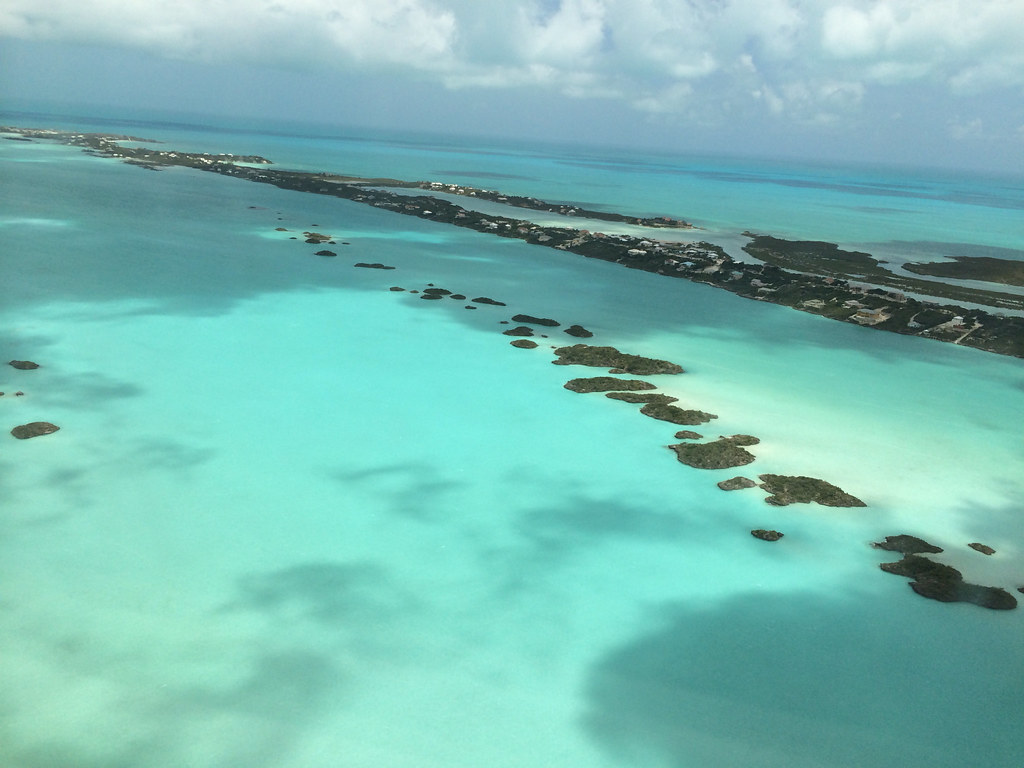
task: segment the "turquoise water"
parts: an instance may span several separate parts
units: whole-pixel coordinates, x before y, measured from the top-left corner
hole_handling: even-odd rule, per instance
[[[1023,584],[1024,362],[840,324],[698,286],[346,203],[183,170],[148,172],[52,145],[0,141],[3,359],[37,360],[38,371],[0,370],[4,424],[49,420],[63,427],[55,436],[8,443],[0,455],[0,764],[16,766],[672,766],[829,766],[1021,764],[1022,614],[925,601],[876,566],[885,559],[867,543],[903,531],[931,539],[970,580],[1012,589]],[[321,138],[110,125],[188,149],[266,154],[282,164],[405,178],[443,178],[545,197],[700,219],[727,234],[748,227],[839,241],[925,241],[1023,250],[1018,192],[1000,181],[705,161],[701,174],[662,172],[690,161],[483,144],[466,148],[410,136]],[[550,351],[512,349],[500,323],[518,311],[586,325],[599,343],[680,362],[688,373],[657,381],[687,405],[719,414],[702,432],[760,436],[749,471],[822,476],[867,501],[868,508],[768,507],[760,490],[723,493],[714,484],[742,470],[706,472],[681,466],[665,448],[677,427],[640,416],[633,406],[562,389],[566,379],[600,371],[550,365]],[[507,301],[507,308],[424,301],[389,286],[420,289],[429,284]],[[275,229],[313,227],[352,243],[327,260]],[[786,532],[775,545],[751,538],[755,526]],[[389,263],[395,271],[353,269],[354,261]],[[997,549],[989,559],[965,547],[973,540]],[[905,214],[854,209],[894,206]]]

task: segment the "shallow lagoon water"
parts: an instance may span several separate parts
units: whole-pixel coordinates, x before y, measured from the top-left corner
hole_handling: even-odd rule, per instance
[[[870,541],[901,531],[930,538],[969,579],[1010,588],[1024,583],[1022,541],[1024,370],[1019,360],[843,325],[698,286],[346,203],[182,170],[151,173],[56,147],[3,141],[4,359],[35,359],[43,369],[0,372],[0,389],[27,393],[0,399],[6,424],[48,419],[63,427],[55,436],[8,443],[2,454],[0,759],[10,765],[263,765],[876,766],[896,755],[907,765],[1020,764],[1021,615],[922,600],[899,578],[880,573]],[[499,323],[518,311],[584,324],[602,344],[677,361],[688,373],[657,380],[686,404],[720,415],[698,432],[761,436],[749,471],[820,475],[866,500],[867,509],[770,508],[759,490],[724,493],[714,483],[741,471],[704,472],[684,467],[665,449],[677,427],[643,417],[630,405],[562,389],[565,380],[601,371],[552,365],[550,351],[512,349]],[[508,308],[425,301],[386,288],[429,284],[506,301]],[[273,229],[313,226],[351,242],[329,260]],[[440,158],[401,144],[393,153],[427,166]],[[774,545],[750,537],[754,527],[774,527],[788,534]],[[998,549],[989,559],[964,547],[980,540]],[[391,263],[393,272],[352,268],[354,261]],[[574,342],[554,329],[551,344]],[[216,151],[258,151],[236,143]]]

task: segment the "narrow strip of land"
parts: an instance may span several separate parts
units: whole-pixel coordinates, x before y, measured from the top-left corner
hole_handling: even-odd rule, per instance
[[[690,228],[687,222],[666,217],[632,217],[440,182],[370,178],[266,168],[272,162],[260,156],[179,152],[138,146],[124,146],[123,142],[146,143],[142,138],[101,134],[0,127],[0,131],[30,140],[50,140],[81,147],[87,152],[155,170],[170,166],[183,166],[292,190],[332,196],[403,214],[541,245],[658,274],[711,285],[751,299],[788,306],[795,309],[880,330],[935,339],[1005,355],[1024,357],[1024,317],[993,314],[982,309],[918,300],[905,293],[919,293],[1001,309],[1024,310],[1024,296],[897,276],[868,254],[842,250],[832,243],[790,241],[747,233],[752,241],[744,249],[763,263],[751,264],[733,260],[720,246],[705,242],[668,242],[649,237],[604,233],[566,227],[540,226],[528,220],[482,213],[429,194],[441,192],[489,200],[529,210],[649,227]],[[424,195],[392,192],[387,188],[424,189]]]
[[[902,268],[914,273],[948,278],[980,280],[1024,287],[1024,262],[985,256],[972,257],[954,256],[952,262],[907,263]]]

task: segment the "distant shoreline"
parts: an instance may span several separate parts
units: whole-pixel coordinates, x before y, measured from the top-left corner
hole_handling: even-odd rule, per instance
[[[752,241],[743,249],[764,263],[750,264],[734,260],[719,246],[705,242],[669,242],[650,237],[604,233],[566,227],[542,226],[525,219],[483,214],[430,194],[459,195],[550,214],[644,227],[694,231],[691,223],[667,217],[639,217],[599,211],[439,181],[413,181],[270,169],[271,161],[260,156],[179,152],[172,150],[122,146],[119,142],[158,143],[130,136],[4,126],[0,130],[8,139],[54,141],[82,148],[85,152],[154,170],[178,165],[304,192],[337,197],[407,215],[554,248],[640,270],[719,287],[746,298],[777,304],[870,328],[942,341],[1024,359],[1024,317],[996,315],[981,309],[920,300],[907,295],[925,291],[949,299],[1013,310],[1024,310],[1024,296],[925,280],[891,272],[868,254],[844,251],[833,243],[783,240],[766,234],[744,233]],[[1015,270],[990,262],[985,264],[987,275],[1016,274]],[[410,190],[423,190],[423,195],[411,195]],[[387,188],[403,189],[402,195]]]

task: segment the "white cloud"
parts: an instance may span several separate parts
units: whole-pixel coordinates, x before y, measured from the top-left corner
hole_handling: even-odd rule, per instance
[[[846,81],[828,81],[821,84],[818,89],[818,100],[834,107],[848,109],[855,108],[861,101],[864,95],[865,89],[863,83]]]
[[[795,120],[821,120],[823,115],[849,114],[865,102],[870,91],[924,80],[954,96],[988,88],[1024,87],[1024,58],[1018,38],[1024,26],[1024,0],[849,0],[841,6],[827,0],[495,0],[483,4],[477,0],[45,0],[0,0],[0,36],[130,47],[171,58],[205,61],[239,61],[277,67],[357,72],[391,72],[438,81],[451,88],[537,88],[575,98],[616,99],[646,113],[702,112],[727,117],[736,106],[758,104],[768,113]]]
[[[456,20],[453,12],[429,0],[309,0],[193,0],[49,0],[42,5],[35,0],[0,0],[0,34],[23,38],[116,45],[142,49],[173,58],[213,61],[222,60],[266,61],[270,65],[302,61],[310,65],[335,65],[340,61],[386,66],[400,63],[416,68],[433,69],[449,65]]]
[[[381,62],[401,62],[429,68],[445,63],[450,56],[452,40],[456,30],[456,21],[453,13],[417,0],[376,0],[372,5],[356,2],[342,2],[330,3],[332,7],[323,22],[334,49],[345,53],[358,61]]]
[[[762,100],[767,106],[772,114],[778,115],[784,112],[786,105],[785,101],[772,87],[765,86],[765,87],[751,92],[751,96],[756,100]]]
[[[848,6],[837,6],[826,11],[822,20],[823,34],[823,45],[826,51],[838,58],[867,58],[876,56],[885,49],[895,23],[891,9],[885,5],[880,4],[867,11]]]
[[[683,111],[690,101],[693,91],[693,86],[685,82],[671,85],[661,92],[644,94],[632,100],[632,106],[639,111],[654,114],[675,113]]]
[[[519,47],[523,61],[572,68],[591,64],[600,51],[604,35],[604,5],[596,0],[565,0],[555,13],[544,19],[539,19],[522,6],[518,9],[522,26],[520,33]]]
[[[959,141],[967,139],[976,138],[982,136],[984,131],[984,122],[979,118],[974,118],[969,120],[958,120],[951,122],[948,127],[949,133],[953,138]]]
[[[929,79],[948,84],[956,90],[1024,84],[1024,55],[1020,50],[1020,34],[1024,27],[1024,3],[1019,0],[928,0],[875,0],[831,7],[824,12],[821,21],[821,46],[827,65],[828,59],[859,71],[864,77],[884,84]]]

